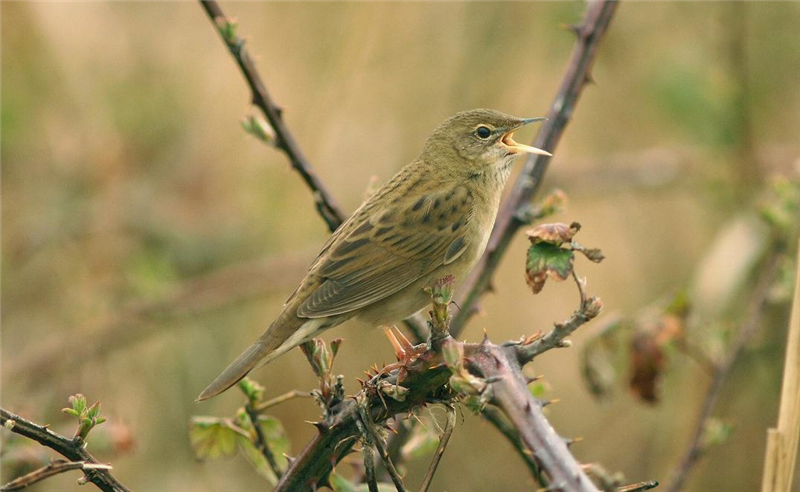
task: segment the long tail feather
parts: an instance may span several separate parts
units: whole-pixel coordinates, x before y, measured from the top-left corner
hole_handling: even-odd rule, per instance
[[[260,340],[253,344],[223,371],[198,397],[196,401],[202,401],[218,395],[228,389],[239,381],[258,365],[258,363],[272,351]]]
[[[309,339],[326,324],[326,319],[316,319],[312,320],[302,319],[284,312],[278,317],[259,339],[246,350],[217,377],[198,397],[196,401],[202,401],[213,397],[225,391],[242,379],[251,371],[266,364]]]

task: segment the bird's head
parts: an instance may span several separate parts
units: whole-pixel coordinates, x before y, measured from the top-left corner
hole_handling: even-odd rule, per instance
[[[456,159],[453,165],[463,166],[470,170],[481,172],[486,169],[507,167],[516,156],[523,154],[535,154],[551,156],[550,152],[516,142],[512,139],[514,131],[527,124],[546,119],[542,118],[522,119],[489,109],[475,109],[458,113],[441,123],[426,143],[423,154],[435,161],[441,156],[457,155],[462,159]]]

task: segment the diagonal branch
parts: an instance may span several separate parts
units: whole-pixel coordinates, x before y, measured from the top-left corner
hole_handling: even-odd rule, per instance
[[[293,135],[284,122],[281,108],[274,102],[245,47],[245,41],[230,31],[226,36],[220,28],[230,22],[217,2],[213,0],[201,0],[201,4],[209,17],[217,27],[223,40],[240,69],[252,93],[252,103],[260,109],[268,121],[275,133],[277,147],[287,156],[291,165],[300,175],[308,187],[312,192],[317,210],[331,230],[335,230],[346,218],[313,169],[311,165],[299,147]]]
[[[476,312],[474,308],[479,300],[491,287],[491,280],[515,233],[529,221],[526,217],[532,200],[540,188],[551,158],[541,155],[529,155],[509,197],[499,214],[484,254],[474,271],[461,287],[461,297],[458,303],[462,308],[454,318],[451,329],[452,336],[457,338],[472,315]],[[542,126],[533,145],[552,153],[560,140],[573,114],[583,88],[591,79],[590,71],[597,53],[598,46],[609,25],[617,7],[617,0],[600,0],[590,3],[581,25],[570,26],[578,39],[560,87],[551,104],[546,121]]]
[[[702,438],[706,423],[711,416],[721,392],[722,387],[742,350],[752,338],[759,326],[769,295],[770,288],[778,271],[779,260],[783,254],[779,252],[771,255],[763,266],[752,296],[745,321],[738,331],[734,340],[728,349],[725,358],[717,364],[710,384],[694,426],[689,444],[679,463],[672,471],[672,481],[667,490],[671,492],[677,492],[681,490],[692,469],[703,453]]]
[[[251,58],[245,49],[245,41],[231,32],[225,33],[220,28],[230,22],[217,2],[213,0],[199,0],[202,6],[217,29],[244,76],[252,92],[252,101],[263,113],[272,127],[275,133],[277,147],[286,155],[292,166],[299,174],[312,192],[317,210],[331,232],[335,231],[347,218],[313,170],[284,121],[280,107],[273,101]],[[416,315],[407,319],[403,322],[419,342],[426,339],[425,323],[421,316]]]
[[[23,489],[34,484],[53,476],[73,470],[94,470],[99,469],[106,470],[110,470],[112,466],[101,464],[87,463],[82,461],[74,462],[61,459],[51,460],[49,464],[11,481],[0,488],[0,492],[9,492]]]
[[[102,465],[89,453],[85,450],[83,441],[70,439],[51,431],[45,427],[35,424],[4,409],[0,408],[0,424],[12,432],[28,438],[54,450],[72,461],[96,465]],[[105,492],[132,492],[121,483],[111,474],[109,470],[96,467],[84,467],[85,477],[99,488]]]

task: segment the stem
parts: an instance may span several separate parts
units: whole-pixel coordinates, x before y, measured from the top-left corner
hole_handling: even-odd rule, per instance
[[[272,407],[295,398],[311,398],[312,394],[307,391],[293,390],[284,394],[265,401],[259,404],[253,409],[254,413],[262,413]]]
[[[438,446],[428,470],[424,478],[420,491],[423,492],[427,492],[430,486],[451,436],[453,432],[456,421],[456,413],[454,407],[447,405],[446,407],[448,415],[447,422]]]
[[[330,229],[334,230],[344,221],[345,217],[333,198],[313,170],[311,165],[299,147],[293,135],[289,130],[282,117],[282,110],[271,97],[252,59],[245,48],[245,41],[234,34],[227,38],[220,33],[221,37],[225,43],[240,69],[252,93],[252,103],[260,109],[275,132],[276,145],[288,158],[292,167],[297,171],[312,193],[317,210]],[[218,3],[213,0],[201,0],[201,4],[209,17],[216,27],[229,21]]]
[[[73,470],[86,470],[97,469],[110,470],[112,466],[106,465],[86,463],[82,461],[74,462],[58,459],[52,461],[47,465],[18,478],[8,483],[0,488],[0,492],[8,492],[20,490],[41,481],[58,474]]]
[[[797,268],[793,303],[790,318],[778,422],[777,427],[768,430],[767,453],[765,457],[765,469],[762,484],[762,492],[778,492],[791,489],[800,437],[800,248],[798,248]]]
[[[252,407],[250,403],[245,404],[245,410],[256,434],[256,438],[255,447],[262,453],[276,477],[280,479],[282,475],[282,472],[275,459],[274,455],[269,447],[268,441],[258,420],[258,411]]]

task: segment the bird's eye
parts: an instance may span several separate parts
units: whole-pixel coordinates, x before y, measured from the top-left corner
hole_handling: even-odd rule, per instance
[[[490,137],[492,133],[491,131],[488,127],[484,126],[479,126],[476,130],[476,135],[481,139],[486,139]]]

